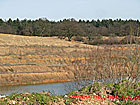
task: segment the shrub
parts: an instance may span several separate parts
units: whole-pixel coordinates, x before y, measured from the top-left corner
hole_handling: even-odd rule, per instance
[[[88,44],[93,45],[103,44],[103,40],[101,39],[97,39],[95,40],[89,41]]]
[[[120,40],[119,42],[118,38],[112,37],[111,38],[103,40],[104,39],[98,39],[91,41],[89,41],[89,44],[93,45],[104,44],[110,45],[115,44],[120,44]]]
[[[140,43],[140,39],[134,36],[126,36],[126,37],[121,40],[121,42],[118,38],[114,37],[111,37],[107,39],[104,39],[106,40],[96,38],[90,41],[84,43],[87,43],[85,44],[97,45],[104,44],[108,45],[119,44],[139,44]]]
[[[61,39],[65,39],[66,37],[62,35],[59,35],[58,38]]]
[[[102,39],[104,37],[100,35],[94,36],[95,35],[88,37],[88,41],[97,40]],[[89,40],[89,38],[90,38],[90,39]]]
[[[84,40],[85,39],[80,36],[77,36],[72,39],[75,41],[79,41],[83,42]]]
[[[121,44],[136,44],[140,43],[140,39],[134,36],[128,35],[130,36],[127,36],[121,40]]]
[[[103,41],[104,44],[110,44],[108,45],[116,44],[120,44],[120,40],[119,42],[118,38],[114,37],[110,37],[110,38]]]

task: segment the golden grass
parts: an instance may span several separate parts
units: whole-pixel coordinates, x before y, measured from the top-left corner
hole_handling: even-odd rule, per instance
[[[1,83],[0,86],[7,85],[18,85],[33,84],[47,83],[60,82],[69,81],[73,79],[74,77],[73,73],[71,72],[48,72],[46,73],[24,73],[8,74],[0,74],[0,79]]]
[[[75,60],[84,60],[84,58],[82,57],[68,57],[71,56],[71,52],[79,51],[83,51],[88,50],[82,47],[87,47],[89,48],[93,46],[83,44],[76,42],[70,42],[58,39],[57,37],[48,37],[24,36],[5,34],[0,34],[0,64],[2,64],[0,67],[0,77],[0,81],[1,85],[27,84],[36,83],[45,83],[61,81],[66,81],[70,79],[68,78],[74,78],[71,72],[71,67],[69,66],[61,66],[56,67],[54,66],[50,67],[48,66],[54,65],[60,63],[60,61],[68,61],[67,63],[71,62]],[[37,64],[35,65],[23,65],[25,64]],[[67,72],[71,73],[68,76]],[[9,65],[4,65],[6,64],[11,64]],[[59,72],[59,71],[63,71],[64,72]],[[64,50],[64,52],[62,51],[60,50]],[[18,65],[13,65],[16,64]]]
[[[34,83],[32,84],[39,83],[48,83],[52,81],[54,82],[61,81],[66,81],[70,79],[68,78],[74,78],[72,71],[74,70],[74,69],[73,65],[69,65],[69,63],[80,61],[82,63],[86,63],[86,61],[91,59],[94,60],[99,60],[99,62],[98,63],[102,65],[102,61],[107,58],[108,51],[105,52],[106,48],[113,50],[123,51],[124,50],[128,50],[129,47],[125,46],[113,46],[115,47],[109,46],[99,46],[87,45],[77,42],[73,41],[71,42],[63,40],[61,40],[56,37],[50,37],[22,36],[6,34],[0,34],[0,64],[2,64],[0,67],[0,83],[4,85],[29,84]],[[120,55],[116,56],[112,55],[109,59],[126,59],[126,57]],[[16,65],[4,65],[6,64],[18,64]],[[90,54],[94,56],[91,58],[89,58]],[[60,64],[60,66],[54,66],[58,64]],[[66,74],[70,72],[70,75]],[[35,64],[36,65],[31,65],[31,64]],[[100,56],[102,57],[97,57]],[[30,65],[25,65],[28,64]],[[66,65],[68,64],[69,66]]]

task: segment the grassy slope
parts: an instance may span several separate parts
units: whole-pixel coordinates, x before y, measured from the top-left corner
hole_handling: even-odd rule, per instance
[[[63,40],[61,40],[56,37],[36,37],[22,36],[6,34],[0,34],[0,80],[1,84],[0,85],[9,85],[20,84],[41,83],[46,83],[54,81],[54,82],[61,81],[65,81],[69,80],[73,78],[73,75],[69,68],[72,68],[62,64],[61,66],[57,66],[64,57],[65,59],[66,60],[74,60],[74,58],[72,58],[67,55],[71,55],[76,50],[77,51],[82,51],[86,50],[86,47],[92,47],[89,45],[87,45],[75,42],[70,42]]]
[[[99,57],[100,58],[96,57],[93,59],[99,59],[100,62],[102,62],[104,58],[101,58],[105,56],[104,55],[108,54],[108,50],[105,49],[111,47],[109,46],[96,46],[88,45],[73,41],[69,42],[70,41],[61,40],[56,37],[38,37],[30,36],[32,37],[26,36],[13,35],[5,34],[0,34],[0,80],[1,84],[0,85],[8,85],[21,84],[42,83],[46,83],[54,81],[54,82],[71,80],[73,78],[73,74],[72,70],[75,69],[70,65],[68,66],[66,65],[70,63],[68,62],[73,62],[76,60],[85,60],[82,58],[89,55],[84,51],[89,51],[89,48],[94,48],[91,50],[95,52],[94,53],[92,52],[93,56],[96,55],[95,53],[98,53]],[[125,50],[128,48],[126,47],[122,47],[114,46],[110,48],[112,49]],[[103,49],[102,54],[100,50],[99,52],[94,51],[97,48],[102,49]],[[51,73],[51,77],[47,76],[50,72]],[[58,75],[56,76],[57,72],[63,75]],[[117,58],[119,57],[117,52]],[[113,58],[108,58],[111,59]],[[71,75],[66,75],[69,74]]]

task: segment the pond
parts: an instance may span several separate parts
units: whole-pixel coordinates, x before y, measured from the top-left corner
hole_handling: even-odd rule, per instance
[[[67,93],[73,90],[76,90],[83,86],[85,86],[88,84],[85,82],[80,82],[80,86],[78,81],[74,82],[76,81],[73,81],[71,82],[57,83],[48,84],[44,84],[30,85],[26,85],[10,86],[1,86],[0,89],[0,94],[3,94],[8,95],[14,93],[20,93],[31,92],[29,93],[36,92],[44,92],[42,91],[48,92],[48,91],[55,95],[62,95]]]
[[[59,83],[45,84],[30,85],[26,85],[10,86],[1,86],[0,89],[0,94],[3,94],[8,95],[14,93],[22,93],[31,92],[29,93],[38,92],[44,92],[42,91],[48,92],[48,91],[55,95],[62,95],[74,90],[77,90],[94,82],[92,81],[72,81],[70,82]],[[107,80],[106,83],[111,82],[113,81],[110,79],[105,79]],[[98,80],[98,81],[103,82],[102,80]]]

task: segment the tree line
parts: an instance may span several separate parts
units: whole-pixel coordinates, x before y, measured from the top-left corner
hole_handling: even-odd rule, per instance
[[[68,38],[69,42],[73,36],[80,36],[87,37],[89,41],[90,40],[95,36],[125,36],[129,35],[131,30],[133,30],[133,35],[140,35],[140,21],[138,20],[131,20],[133,19],[127,20],[118,19],[114,20],[110,19],[96,20],[80,20],[76,21],[75,19],[66,19],[58,21],[49,21],[49,20],[45,18],[40,18],[35,20],[31,20],[23,19],[25,20],[20,20],[17,18],[16,20],[12,20],[10,17],[9,19],[4,21],[5,20],[0,19],[0,33],[13,34],[21,35],[34,36],[44,36],[42,37],[49,36],[57,36],[61,38],[69,37]]]

